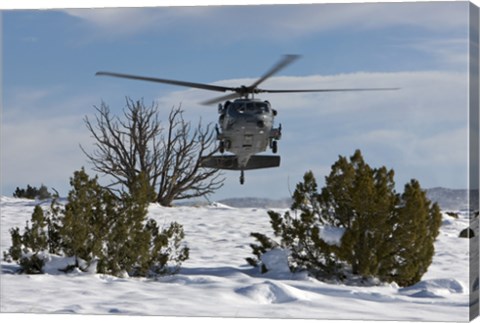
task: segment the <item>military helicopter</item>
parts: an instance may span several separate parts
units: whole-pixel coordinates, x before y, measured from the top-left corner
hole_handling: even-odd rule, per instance
[[[219,121],[216,130],[219,143],[218,150],[222,155],[210,157],[202,157],[201,164],[204,167],[229,170],[240,170],[240,184],[244,184],[245,179],[244,174],[245,170],[275,167],[280,166],[280,156],[276,155],[256,155],[270,148],[273,154],[278,152],[278,141],[281,137],[282,126],[274,127],[274,119],[277,114],[269,102],[253,97],[258,93],[290,93],[323,92],[364,91],[395,90],[395,88],[362,88],[340,89],[300,89],[270,90],[258,88],[260,84],[297,59],[300,55],[285,55],[262,76],[249,86],[231,87],[142,76],[101,71],[97,72],[96,75],[108,76],[161,83],[221,92],[234,92],[227,95],[211,99],[201,104],[207,105],[218,104]],[[232,153],[234,155],[224,155],[225,151]]]

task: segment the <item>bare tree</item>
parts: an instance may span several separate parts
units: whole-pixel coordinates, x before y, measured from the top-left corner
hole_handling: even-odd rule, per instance
[[[218,170],[200,167],[200,157],[214,155],[215,133],[210,124],[203,128],[200,120],[196,127],[192,127],[191,123],[184,120],[181,107],[172,107],[166,124],[163,128],[158,111],[158,106],[154,102],[150,107],[146,107],[142,101],[134,101],[127,98],[123,121],[119,118],[111,115],[109,107],[103,101],[100,107],[94,107],[98,111],[94,123],[86,116],[85,123],[95,141],[95,150],[90,154],[82,147],[83,151],[93,165],[95,171],[111,176],[113,180],[109,186],[111,190],[132,189],[135,181],[141,173],[146,174],[152,189],[155,193],[152,199],[165,206],[171,206],[173,201],[208,195],[223,186],[224,178]]]

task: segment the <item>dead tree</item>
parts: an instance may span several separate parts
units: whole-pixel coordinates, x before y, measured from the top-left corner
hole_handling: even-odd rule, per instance
[[[109,107],[103,101],[100,107],[95,107],[97,113],[94,124],[87,116],[84,121],[95,142],[95,150],[89,154],[82,146],[83,151],[92,164],[95,171],[109,176],[113,179],[109,188],[115,190],[132,189],[135,181],[141,173],[146,174],[153,192],[152,200],[156,201],[165,206],[171,206],[174,200],[179,200],[204,196],[212,193],[223,186],[224,178],[218,170],[202,168],[200,164],[200,156],[210,156],[214,154],[215,137],[214,132],[210,124],[203,128],[200,120],[196,127],[192,127],[191,123],[184,120],[182,108],[178,107],[172,107],[166,125],[162,125],[156,103],[147,108],[142,101],[134,101],[128,98],[124,112],[124,121],[111,115]]]

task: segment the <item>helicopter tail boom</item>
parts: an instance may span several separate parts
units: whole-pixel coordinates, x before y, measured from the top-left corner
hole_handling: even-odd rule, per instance
[[[279,167],[280,163],[280,156],[257,156],[255,155],[250,157],[245,167],[240,167],[237,156],[222,156],[202,157],[201,164],[203,167],[220,169],[229,170],[248,170],[266,168]]]

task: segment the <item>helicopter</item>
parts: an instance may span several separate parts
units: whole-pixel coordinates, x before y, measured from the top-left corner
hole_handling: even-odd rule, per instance
[[[249,86],[231,87],[143,76],[102,71],[96,72],[97,76],[107,76],[161,83],[220,92],[234,92],[202,102],[203,105],[209,105],[218,104],[219,119],[215,128],[218,142],[218,150],[222,155],[207,157],[201,157],[201,166],[210,168],[240,171],[240,184],[244,184],[245,180],[244,171],[255,169],[280,167],[280,156],[276,155],[278,151],[278,142],[281,138],[282,130],[281,123],[276,128],[273,123],[277,113],[269,101],[254,98],[257,93],[292,93],[325,92],[364,91],[395,90],[397,88],[359,88],[337,89],[288,89],[280,90],[262,89],[258,86],[300,57],[299,55],[285,55],[262,76]],[[270,149],[274,155],[257,155]],[[225,155],[225,151],[232,154]]]

